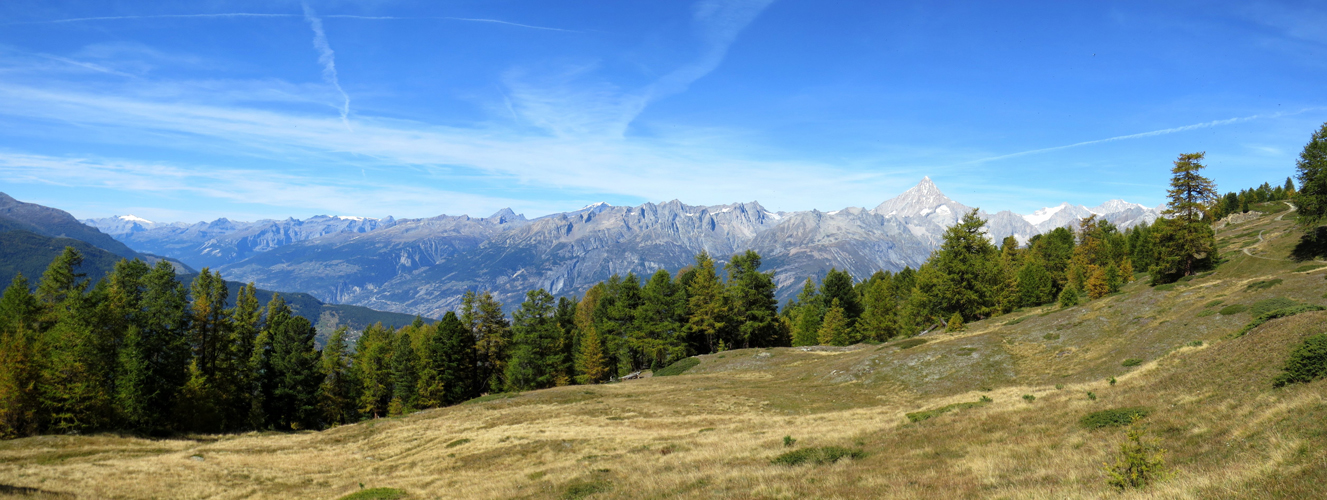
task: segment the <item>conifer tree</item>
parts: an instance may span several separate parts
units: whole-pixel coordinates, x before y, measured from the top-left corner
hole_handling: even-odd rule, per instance
[[[389,404],[389,415],[397,416],[412,412],[416,407],[416,401],[418,393],[418,376],[417,369],[418,359],[410,335],[404,330],[396,334],[391,362],[392,384],[392,398]]]
[[[418,363],[417,401],[416,406],[421,409],[439,407],[445,405],[447,397],[444,373],[446,361],[445,344],[442,332],[436,325],[424,325],[416,329],[416,334],[421,337],[417,343]]]
[[[961,313],[955,312],[949,319],[946,326],[946,332],[959,332],[964,331],[966,328]]]
[[[927,266],[932,272],[920,273],[917,280],[918,291],[922,296],[924,309],[932,311],[939,317],[944,317],[956,312],[968,319],[982,318],[992,313],[997,303],[999,285],[1003,282],[998,265],[997,251],[981,231],[986,222],[978,217],[976,208],[967,214],[955,225],[946,230],[940,249],[934,252]]]
[[[633,362],[633,369],[659,369],[687,356],[687,347],[683,321],[686,305],[685,291],[674,281],[667,271],[661,269],[655,273],[641,290],[641,300],[634,313],[630,336],[632,341],[632,351],[641,357]]]
[[[832,267],[821,282],[821,293],[823,302],[830,305],[834,300],[838,300],[844,314],[849,327],[853,326],[864,310],[859,297],[853,285],[853,278],[847,270],[840,271]]]
[[[1053,299],[1054,287],[1054,282],[1039,258],[1027,258],[1019,271],[1017,285],[1019,297],[1019,302],[1022,306],[1029,307],[1041,305],[1049,302]]]
[[[793,322],[792,342],[793,346],[809,346],[819,344],[819,332],[824,312],[823,300],[812,280],[809,276],[805,282],[802,292],[798,296],[795,310],[792,314]]]
[[[358,340],[353,363],[356,378],[361,385],[359,391],[359,410],[364,415],[376,418],[388,415],[388,405],[392,398],[392,380],[391,359],[394,346],[392,332],[379,323],[365,329]],[[465,333],[473,338],[472,333],[467,329]]]
[[[598,333],[595,321],[595,311],[603,292],[604,287],[601,283],[589,289],[586,294],[577,305],[575,319],[577,331],[577,354],[575,359],[577,378],[577,382],[583,384],[594,384],[608,380],[609,373],[606,359],[603,352],[603,343]]]
[[[321,379],[318,364],[318,353],[315,349],[316,328],[305,318],[295,315],[273,327],[271,365],[273,374],[272,411],[268,417],[278,429],[308,429],[318,427],[317,392]]]
[[[845,313],[838,300],[834,299],[827,311],[818,334],[820,345],[844,346],[848,345],[849,339],[849,329],[851,328]]]
[[[485,390],[500,393],[506,385],[503,379],[509,354],[511,338],[510,324],[502,310],[502,304],[495,300],[490,292],[485,292],[472,298],[472,309],[464,315],[472,318],[473,330],[476,340],[476,348],[478,356],[479,379]]]
[[[1110,286],[1105,268],[1097,265],[1089,265],[1087,271],[1089,275],[1085,286],[1088,293],[1089,299],[1094,300],[1101,298],[1110,293]]]
[[[214,380],[223,400],[220,405],[224,429],[232,430],[262,426],[251,418],[254,407],[254,395],[259,391],[258,380],[254,375],[262,368],[254,364],[255,345],[261,328],[262,310],[256,295],[256,286],[252,282],[239,288],[235,305],[227,312],[229,329],[226,340],[222,342],[218,360],[217,373]]]
[[[28,282],[21,273],[17,273],[0,298],[0,440],[36,434],[40,430],[38,380],[40,355],[36,327],[39,304],[30,291]]]
[[[128,425],[138,431],[151,433],[164,431],[174,424],[169,411],[176,406],[178,392],[186,382],[189,359],[187,297],[183,284],[176,281],[173,266],[162,260],[144,278],[140,319],[128,329],[123,346],[120,351],[120,372],[116,385],[118,406]]]
[[[1302,151],[1296,165],[1299,188],[1294,200],[1299,216],[1298,221],[1302,228],[1310,229],[1319,225],[1323,218],[1327,216],[1327,123],[1324,123],[1313,135]],[[1290,184],[1286,189],[1293,190],[1294,185]]]
[[[559,349],[560,330],[553,317],[553,296],[541,288],[527,292],[526,299],[513,314],[511,357],[507,364],[505,377],[508,391],[519,391],[553,387],[556,374],[551,368],[561,365],[561,353]]]
[[[688,331],[703,338],[710,352],[716,352],[718,341],[729,326],[731,313],[726,294],[715,270],[715,263],[705,251],[696,255],[696,273],[687,292],[690,317]]]
[[[561,354],[561,363],[553,369],[555,375],[555,386],[561,386],[573,384],[575,375],[574,362],[576,351],[576,332],[575,313],[577,304],[575,299],[563,296],[559,298],[557,307],[554,314],[554,321],[559,328],[558,350]],[[680,324],[676,326],[680,337]]]
[[[731,299],[733,318],[737,327],[735,341],[743,347],[770,347],[775,345],[779,327],[776,321],[778,303],[775,296],[774,272],[760,272],[761,258],[756,252],[748,250],[741,254],[734,255],[731,260],[725,267],[728,273],[727,291]],[[851,295],[856,299],[856,292]]]
[[[182,389],[173,413],[179,429],[189,432],[214,433],[219,431],[222,423],[220,409],[217,405],[221,398],[214,386],[210,383],[209,378],[199,366],[199,358],[194,358],[188,365],[186,381]]]
[[[475,355],[475,339],[471,332],[452,311],[448,311],[437,325],[437,330],[441,343],[434,355],[443,357],[439,367],[441,382],[446,393],[444,404],[451,405],[460,403],[477,396],[476,364]]]
[[[322,377],[321,386],[318,391],[319,398],[319,411],[326,423],[336,425],[351,423],[357,420],[355,384],[346,337],[349,331],[345,325],[335,330],[320,354],[320,373]]]
[[[228,339],[229,327],[228,320],[224,309],[228,294],[225,282],[218,273],[211,272],[208,268],[204,268],[196,277],[190,287],[191,305],[190,309],[192,330],[191,337],[194,358],[198,360],[199,368],[205,376],[210,377],[215,374],[218,360],[224,341]]]
[[[895,301],[895,295],[892,290],[892,283],[887,273],[883,279],[869,281],[863,295],[865,310],[858,322],[857,329],[867,339],[878,341],[885,341],[900,334],[896,320],[898,305]]]
[[[1191,275],[1211,265],[1216,251],[1214,231],[1208,220],[1211,206],[1216,196],[1215,183],[1199,174],[1204,167],[1201,163],[1205,153],[1180,154],[1172,171],[1171,188],[1168,192],[1169,200],[1164,218],[1158,219],[1153,229],[1157,245],[1157,264],[1153,269],[1153,285],[1174,281],[1183,276]]]

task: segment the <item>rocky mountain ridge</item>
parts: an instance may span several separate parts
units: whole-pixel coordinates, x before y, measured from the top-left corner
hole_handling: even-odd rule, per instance
[[[196,266],[219,268],[228,279],[254,282],[269,289],[307,292],[326,301],[436,317],[456,307],[466,290],[491,290],[506,304],[520,303],[526,290],[544,288],[557,295],[574,295],[615,274],[647,275],[662,268],[674,272],[692,263],[695,254],[705,250],[722,263],[735,253],[750,249],[762,254],[765,269],[775,271],[780,300],[793,296],[805,278],[823,276],[831,267],[849,270],[854,276],[865,277],[878,270],[920,266],[940,243],[944,230],[972,209],[945,196],[928,177],[916,186],[872,209],[852,207],[834,211],[773,212],[754,202],[707,206],[688,205],[676,200],[629,207],[599,203],[574,211],[528,219],[507,209],[484,218],[445,215],[423,219],[321,217],[240,223],[224,220],[188,225],[168,225],[117,235],[123,242],[177,257]],[[1157,211],[1114,199],[1094,209],[1066,204],[1041,211],[1032,219],[1012,212],[978,213],[988,221],[988,233],[997,241],[1011,235],[1021,241],[1095,213],[1123,227],[1155,219]]]

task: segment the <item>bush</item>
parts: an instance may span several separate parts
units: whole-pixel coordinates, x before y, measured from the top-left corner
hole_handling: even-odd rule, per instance
[[[927,341],[926,339],[918,338],[910,338],[897,343],[895,346],[899,349],[907,349],[925,344]]]
[[[964,324],[962,316],[956,311],[951,317],[948,322],[946,330],[948,332],[960,332],[965,330],[966,328]]]
[[[1142,359],[1134,358],[1130,358],[1122,361],[1122,366],[1127,367],[1132,367],[1140,365],[1144,362]]]
[[[653,376],[674,376],[679,375],[696,366],[701,362],[697,357],[688,357],[677,361],[668,366],[653,373]]]
[[[1255,302],[1251,308],[1251,315],[1255,317],[1261,316],[1267,313],[1278,310],[1293,307],[1300,304],[1296,301],[1282,297],[1274,298]]]
[[[1199,317],[1203,317],[1210,316],[1216,314],[1216,311],[1211,309],[1206,309],[1200,312],[1195,316]]]
[[[1048,333],[1044,335],[1043,334],[1043,339],[1049,341],[1053,341],[1058,340],[1061,338],[1060,334],[1056,333]]]
[[[1095,429],[1107,427],[1127,425],[1133,422],[1136,418],[1140,419],[1148,416],[1151,412],[1150,408],[1141,407],[1130,407],[1111,409],[1094,412],[1085,416],[1080,419],[1080,424],[1087,429]]]
[[[1129,488],[1141,488],[1166,476],[1166,469],[1164,463],[1164,450],[1153,442],[1144,441],[1145,431],[1140,425],[1131,425],[1126,434],[1126,440],[1120,446],[1119,453],[1114,464],[1106,466],[1105,471],[1108,477],[1108,484],[1123,490]]]
[[[785,447],[790,447],[794,445],[797,440],[793,438],[790,436],[784,436],[783,441],[784,448]]]
[[[1264,290],[1280,284],[1284,281],[1280,277],[1275,279],[1267,280],[1261,280],[1250,284],[1246,287],[1246,291],[1260,290]]]
[[[1089,400],[1096,401],[1097,397],[1095,393],[1091,391],[1088,391],[1086,395]]]
[[[831,464],[843,458],[860,459],[866,457],[867,453],[862,450],[856,450],[835,446],[799,449],[787,452],[771,460],[771,464],[794,466],[809,463],[816,465]]]
[[[368,489],[363,489],[357,492],[339,498],[339,500],[394,500],[406,497],[406,494],[404,490],[393,488],[372,488]]]
[[[1243,312],[1248,309],[1246,305],[1236,304],[1234,305],[1227,306],[1219,310],[1219,314],[1224,315],[1230,315],[1237,314]]]
[[[1310,336],[1300,345],[1293,350],[1284,367],[1283,372],[1274,379],[1273,387],[1282,387],[1291,383],[1306,383],[1327,376],[1327,333]]]
[[[605,492],[611,489],[611,483],[605,480],[593,480],[589,481],[583,480],[577,480],[567,484],[560,498],[566,500],[578,500],[594,494]]]
[[[1075,306],[1079,304],[1079,296],[1077,291],[1071,288],[1066,288],[1059,294],[1058,301],[1062,308],[1066,308]]]
[[[910,422],[920,422],[954,410],[964,409],[983,405],[992,401],[992,399],[983,395],[981,399],[977,402],[971,402],[957,403],[930,410],[909,413],[905,414]]]
[[[1169,291],[1174,290],[1177,286],[1173,283],[1168,284],[1164,284],[1155,286],[1154,289],[1158,291]]]
[[[1036,397],[1030,394],[1026,394],[1022,396],[1023,397],[1021,398],[1030,403],[1034,401],[1035,401]]]
[[[1213,300],[1209,302],[1204,305],[1204,308],[1210,308],[1219,305],[1225,301],[1221,299],[1216,299],[1218,300]]]
[[[1275,310],[1264,314],[1257,317],[1232,336],[1237,338],[1268,321],[1278,318],[1292,316],[1300,313],[1312,311],[1324,310],[1323,306],[1309,305],[1301,305],[1293,307]]]

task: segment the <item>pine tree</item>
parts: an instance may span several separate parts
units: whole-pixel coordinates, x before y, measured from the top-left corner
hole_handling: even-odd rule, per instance
[[[444,375],[446,364],[445,341],[443,333],[437,325],[421,325],[415,329],[416,333],[420,338],[418,342],[416,351],[419,355],[418,366],[418,372],[417,407],[422,409],[439,407],[446,404],[447,396]]]
[[[705,251],[695,256],[696,266],[696,273],[687,292],[689,304],[690,321],[687,326],[689,332],[703,338],[710,352],[716,352],[717,342],[729,327],[731,312],[723,286],[715,270],[715,263]]]
[[[392,332],[379,323],[365,329],[358,340],[353,361],[355,376],[361,385],[359,391],[359,410],[363,415],[375,418],[388,415],[388,407],[392,397],[392,382],[391,359],[394,346]],[[465,334],[473,339],[472,333],[467,328]]]
[[[1110,286],[1105,267],[1094,265],[1088,265],[1088,272],[1089,276],[1085,286],[1088,293],[1089,299],[1094,300],[1101,298],[1110,293]]]
[[[553,296],[541,288],[527,292],[526,299],[513,314],[513,334],[511,356],[506,368],[505,377],[508,391],[519,391],[553,387],[556,374],[551,368],[561,365],[561,353],[559,349],[560,330],[553,317]]]
[[[437,325],[437,331],[442,343],[438,349],[443,359],[439,368],[441,382],[446,392],[444,404],[451,405],[460,403],[477,396],[476,364],[475,355],[475,339],[471,332],[454,313],[448,311]]]
[[[772,347],[778,335],[778,324],[776,320],[778,303],[775,295],[774,272],[760,272],[761,258],[756,252],[748,250],[741,254],[734,255],[731,260],[725,267],[728,273],[727,293],[731,299],[733,319],[736,323],[737,341],[744,347]],[[851,294],[856,299],[856,292]]]
[[[480,384],[488,391],[501,392],[506,385],[503,379],[509,354],[511,338],[510,324],[502,310],[502,304],[495,300],[488,291],[473,298],[472,309],[464,315],[473,318],[472,328],[476,339],[476,348],[478,356],[479,376]]]
[[[325,422],[331,425],[337,425],[355,422],[358,418],[355,393],[356,385],[353,375],[351,359],[346,340],[348,329],[345,325],[335,330],[320,354],[320,373],[322,377],[321,387],[318,392],[319,398],[319,410]]]
[[[575,314],[577,302],[574,298],[564,297],[559,298],[557,307],[553,318],[559,329],[558,352],[561,353],[561,363],[553,369],[555,376],[555,386],[561,386],[573,384],[575,375],[574,362],[576,354],[576,329]],[[681,335],[680,324],[676,324],[676,329],[679,340],[685,347],[685,340]]]
[[[189,432],[214,433],[219,431],[222,423],[220,410],[217,405],[221,398],[217,391],[210,382],[207,376],[199,366],[199,361],[196,357],[189,364],[186,377],[186,382],[180,391],[180,395],[175,408],[174,413],[180,429]]]
[[[1299,189],[1294,200],[1299,213],[1298,222],[1305,229],[1311,229],[1319,225],[1323,218],[1327,216],[1327,123],[1324,123],[1313,135],[1302,151],[1296,165]],[[1291,184],[1288,188],[1295,187]]]
[[[191,305],[190,309],[192,329],[191,336],[194,358],[198,360],[199,369],[209,378],[215,374],[221,349],[228,337],[230,324],[224,310],[228,292],[225,283],[219,273],[213,273],[205,267],[196,277],[190,287]]]
[[[883,279],[869,281],[863,295],[865,310],[858,322],[857,329],[867,339],[878,341],[885,341],[900,334],[896,320],[898,305],[895,301],[895,296],[892,290],[892,283],[887,273]]]
[[[262,368],[254,363],[254,356],[257,339],[261,330],[262,310],[256,295],[256,287],[252,282],[238,289],[235,306],[228,311],[229,335],[222,343],[218,361],[217,372],[214,381],[223,398],[221,410],[224,428],[230,430],[262,426],[251,418],[254,409],[255,395],[260,389],[257,385],[259,381],[254,375]]]
[[[824,312],[823,299],[810,277],[805,280],[803,291],[799,294],[793,315],[794,326],[793,324],[792,342],[793,346],[810,346],[819,344],[819,332]]]
[[[821,283],[821,294],[825,303],[829,304],[836,300],[839,301],[849,327],[853,326],[864,310],[859,297],[853,285],[853,279],[847,270],[840,271],[832,267]]]
[[[184,286],[175,279],[174,267],[162,260],[143,278],[142,312],[138,321],[128,329],[123,346],[120,351],[120,373],[116,385],[118,406],[128,425],[137,431],[152,433],[164,431],[174,424],[168,411],[175,407],[179,390],[187,381],[189,360],[187,297]]]
[[[641,357],[633,361],[633,369],[659,369],[687,356],[687,347],[683,320],[686,307],[686,292],[674,281],[667,271],[661,269],[655,273],[641,290],[640,303],[634,313],[630,336],[632,345],[630,350]]]
[[[389,404],[389,415],[397,416],[412,412],[416,407],[416,402],[418,391],[417,355],[412,344],[412,340],[407,332],[403,330],[396,335],[391,362],[392,384],[392,398]]]
[[[946,332],[959,332],[964,331],[966,328],[961,313],[955,312],[949,319],[946,326]]]
[[[598,333],[595,320],[595,313],[602,295],[604,287],[602,283],[589,289],[576,308],[575,319],[577,334],[575,363],[578,383],[585,384],[593,384],[607,381],[609,374],[607,362],[603,352],[603,342]]]
[[[1053,299],[1054,283],[1049,273],[1039,258],[1029,258],[1024,261],[1023,265],[1019,271],[1017,285],[1019,297],[1019,302],[1022,306],[1029,307],[1041,305],[1049,302]]]
[[[28,281],[18,272],[0,299],[0,440],[36,434],[40,429],[38,379],[40,357],[36,324],[39,307],[37,300],[30,292]]]
[[[848,345],[850,327],[845,313],[843,309],[840,305],[838,299],[834,299],[831,304],[826,313],[821,327],[818,333],[818,340],[821,345],[844,346]]]
[[[1191,275],[1211,265],[1216,251],[1214,230],[1206,219],[1210,216],[1210,208],[1216,196],[1215,184],[1198,173],[1205,167],[1200,163],[1205,153],[1181,154],[1172,171],[1171,188],[1168,192],[1169,200],[1165,218],[1158,219],[1153,229],[1157,245],[1157,265],[1152,271],[1154,285],[1170,282],[1184,276]]]
[[[317,390],[321,382],[318,361],[318,353],[315,349],[314,340],[317,331],[306,318],[294,316],[272,327],[272,348],[271,363],[273,386],[269,418],[278,429],[307,429],[317,427],[319,423]]]
[[[920,273],[917,280],[917,287],[924,300],[918,304],[941,318],[958,311],[964,318],[973,319],[985,317],[993,312],[997,303],[999,286],[1002,282],[996,250],[982,231],[986,222],[978,217],[975,209],[963,216],[959,223],[946,230],[941,248],[932,254],[932,258],[925,267],[930,268],[930,272]]]

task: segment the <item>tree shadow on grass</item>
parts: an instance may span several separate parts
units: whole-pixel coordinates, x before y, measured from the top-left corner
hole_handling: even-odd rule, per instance
[[[72,494],[52,491],[29,487],[15,486],[4,484],[0,484],[0,494],[9,497],[41,498],[54,499],[72,499],[76,497]]]
[[[1327,258],[1327,226],[1321,226],[1308,231],[1304,234],[1291,252],[1290,256],[1293,260],[1300,261],[1304,261]]]

